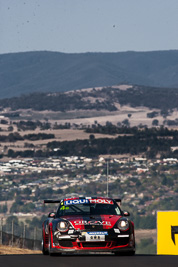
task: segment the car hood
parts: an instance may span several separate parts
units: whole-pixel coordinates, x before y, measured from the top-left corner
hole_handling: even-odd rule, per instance
[[[78,230],[79,228],[80,230],[87,229],[101,229],[99,230],[106,229],[111,229],[121,217],[120,215],[102,215],[84,216],[80,216],[74,215],[76,216],[63,216],[61,217],[69,221],[74,228]]]

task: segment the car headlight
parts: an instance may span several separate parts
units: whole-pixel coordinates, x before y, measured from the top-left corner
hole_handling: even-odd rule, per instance
[[[60,221],[57,225],[57,229],[61,232],[66,232],[68,230],[69,226],[67,222],[65,221]]]
[[[117,224],[118,228],[122,231],[125,231],[129,229],[129,224],[128,220],[124,219],[120,219],[122,220],[119,220]]]

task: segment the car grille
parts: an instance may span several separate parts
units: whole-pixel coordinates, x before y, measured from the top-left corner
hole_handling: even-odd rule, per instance
[[[84,248],[89,247],[100,247],[105,248],[106,247],[108,242],[83,242],[81,243]]]
[[[72,241],[66,240],[61,240],[60,242],[59,240],[59,245],[63,247],[73,247]]]
[[[118,238],[120,239],[116,241],[115,245],[118,246],[127,245],[129,242],[129,238]]]

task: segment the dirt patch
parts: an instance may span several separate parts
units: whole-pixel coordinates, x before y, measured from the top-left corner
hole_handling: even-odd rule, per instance
[[[40,254],[43,253],[39,250],[32,250],[19,248],[15,247],[0,245],[0,255],[8,255],[12,254],[10,255],[19,254]]]
[[[130,88],[134,88],[133,87],[132,85],[128,85],[122,84],[124,85],[119,85],[111,86],[111,88],[117,89],[124,90],[124,91]]]

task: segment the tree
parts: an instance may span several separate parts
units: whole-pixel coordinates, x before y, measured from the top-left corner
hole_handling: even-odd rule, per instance
[[[34,211],[35,207],[35,204],[31,202],[29,203],[28,203],[22,206],[20,210],[21,210],[21,212],[27,213],[33,211]]]
[[[24,194],[28,196],[31,194],[32,190],[29,188],[25,188],[23,191]]]
[[[7,210],[7,205],[3,205],[1,206],[0,207],[0,213],[6,213],[8,209]]]
[[[167,185],[167,177],[164,175],[162,179],[162,183],[161,181],[162,185]]]
[[[8,121],[3,119],[1,120],[1,124],[8,124]]]
[[[169,114],[168,110],[164,109],[162,110],[161,111],[161,116],[163,116],[163,118],[166,118]]]
[[[15,150],[9,149],[8,152],[7,156],[11,158],[17,157],[16,156],[16,155],[14,151]]]
[[[9,126],[8,129],[8,131],[13,131],[14,127],[13,129],[13,126]]]
[[[18,218],[17,216],[11,216],[7,218],[6,223],[7,224],[11,225],[12,223],[13,220],[15,224],[18,224],[19,223]]]
[[[148,119],[149,118],[153,118],[159,115],[159,113],[155,111],[148,113],[147,114]]]
[[[130,126],[130,123],[128,119],[126,119],[122,121],[122,124],[128,127]]]
[[[92,134],[91,133],[89,137],[90,141],[91,141],[95,139],[95,135]]]
[[[159,125],[159,121],[156,119],[155,118],[152,122],[153,127],[154,126],[158,126]]]

